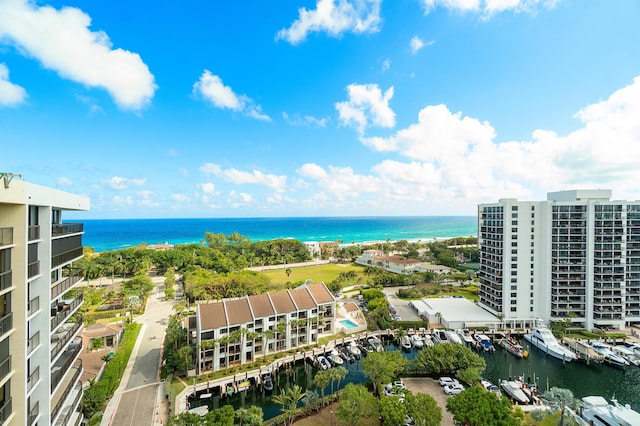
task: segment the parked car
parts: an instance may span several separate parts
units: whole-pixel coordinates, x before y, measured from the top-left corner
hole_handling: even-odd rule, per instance
[[[445,386],[453,384],[459,384],[459,381],[456,379],[450,377],[442,376],[444,377],[440,377],[439,382],[441,386]]]
[[[459,384],[454,384],[446,385],[444,388],[444,392],[448,395],[456,395],[460,393],[465,389],[464,386],[458,383]]]
[[[395,381],[386,385],[385,388],[386,389],[393,389],[395,388],[406,389],[406,385],[400,380],[396,380],[398,381]]]
[[[391,318],[396,321],[401,321],[401,316],[398,314],[391,314]]]
[[[390,305],[389,306],[389,312],[392,314],[397,314],[397,312],[394,306]]]

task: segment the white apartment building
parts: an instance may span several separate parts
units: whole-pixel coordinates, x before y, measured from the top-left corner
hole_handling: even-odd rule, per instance
[[[251,362],[270,353],[285,351],[294,348],[317,344],[320,336],[334,333],[336,312],[335,299],[324,283],[305,284],[295,289],[223,300],[219,302],[197,305],[195,329],[190,331],[198,348],[197,355],[197,372],[215,371]]]
[[[0,173],[0,425],[77,425],[83,420],[78,408],[82,392],[79,380],[83,367],[78,357],[82,349],[81,338],[77,335],[82,325],[81,317],[75,315],[82,302],[81,295],[74,295],[73,289],[82,278],[72,264],[83,256],[82,240],[83,225],[79,223],[62,223],[62,213],[66,210],[89,210],[89,200],[84,197],[24,182],[12,174]]]
[[[626,325],[640,322],[640,201],[611,201],[611,190],[572,190],[548,193],[546,201],[518,201],[514,199],[502,199],[495,203],[478,205],[478,240],[480,256],[480,305],[495,315],[502,317],[508,327],[533,327],[537,318],[547,322],[569,318],[575,326],[592,330],[599,328],[621,329]]]

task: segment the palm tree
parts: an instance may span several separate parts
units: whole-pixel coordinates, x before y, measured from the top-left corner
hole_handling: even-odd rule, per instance
[[[288,423],[293,426],[293,421],[297,413],[299,412],[298,403],[304,396],[302,389],[299,385],[294,385],[293,387],[284,390],[279,394],[273,397],[272,401],[282,406],[281,410],[287,418],[285,421],[285,426]]]
[[[265,338],[265,340],[263,344],[263,359],[268,354],[269,342],[270,340],[274,338],[276,333],[274,330],[268,329],[263,331],[263,335]]]
[[[252,330],[251,331],[247,331],[245,335],[246,340],[252,342],[251,349],[251,361],[255,361],[255,341],[259,336],[260,338],[260,333]]]
[[[346,376],[348,374],[348,370],[344,367],[343,366],[339,366],[331,369],[332,373],[332,377],[336,379],[337,381],[337,392],[339,393],[340,386],[341,380],[343,380]]]
[[[180,358],[185,360],[185,375],[187,375],[191,362],[190,363],[192,356],[192,347],[187,345],[182,347],[178,350],[178,355]]]
[[[256,425],[261,425],[263,421],[263,412],[261,407],[255,406],[253,405],[248,408],[239,408],[235,413],[235,417],[239,419],[241,425],[245,424],[253,426]]]
[[[320,388],[322,400],[322,406],[324,407],[325,398],[325,394],[324,390],[328,385],[331,379],[330,374],[330,370],[321,370],[316,373],[314,380],[314,385]]]

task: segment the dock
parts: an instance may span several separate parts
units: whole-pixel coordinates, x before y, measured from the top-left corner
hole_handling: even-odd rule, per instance
[[[586,342],[580,339],[576,339],[564,337],[563,341],[564,345],[571,349],[577,355],[578,359],[585,361],[588,365],[592,361],[598,363],[604,362],[604,356],[598,353]]]

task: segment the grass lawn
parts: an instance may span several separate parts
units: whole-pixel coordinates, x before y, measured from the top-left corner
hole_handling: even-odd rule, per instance
[[[284,284],[288,282],[296,282],[310,280],[315,283],[322,282],[328,283],[334,280],[342,273],[351,271],[355,271],[364,283],[366,277],[364,273],[365,267],[354,264],[327,264],[325,265],[318,265],[295,268],[290,268],[290,275],[288,276],[285,269],[269,270],[261,272],[269,277],[272,285]]]

